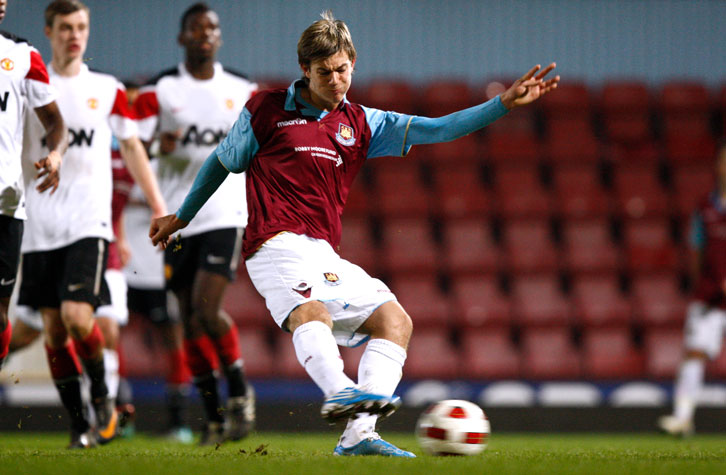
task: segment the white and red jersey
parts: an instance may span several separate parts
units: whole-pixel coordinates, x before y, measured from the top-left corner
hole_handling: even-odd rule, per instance
[[[92,71],[82,64],[80,73],[72,77],[60,76],[49,67],[50,81],[58,90],[58,104],[69,132],[69,145],[60,170],[60,183],[55,193],[41,195],[34,189],[29,187],[27,193],[28,220],[23,239],[22,252],[46,251],[66,246],[78,240],[89,237],[99,237],[111,241],[113,237],[111,213],[112,181],[111,150],[112,136],[124,140],[137,135],[138,130],[127,104],[125,88],[114,76]],[[30,147],[39,149],[29,153],[42,156],[42,128],[37,120],[31,121],[27,132],[34,138],[30,142]],[[26,185],[29,178],[26,173]]]
[[[176,143],[176,149],[169,155],[161,156],[158,171],[159,184],[169,210],[175,210],[181,205],[203,163],[225,136],[238,117],[247,101],[257,89],[257,85],[243,77],[225,70],[220,63],[215,63],[213,78],[206,80],[196,79],[188,72],[183,64],[162,73],[149,84],[141,88],[139,96],[134,104],[134,111],[139,123],[140,139],[150,142],[159,132],[179,132],[181,137]],[[194,219],[184,230],[184,235],[189,236],[217,229],[246,226],[247,212],[245,197],[245,179],[243,175],[230,175],[201,209]]]
[[[20,219],[26,219],[25,203],[23,197],[24,188],[21,165],[21,152],[23,144],[24,116],[26,109],[33,109],[47,105],[57,98],[55,90],[50,84],[47,71],[38,51],[23,40],[0,31],[0,214]],[[31,158],[35,161],[42,159],[42,154]]]

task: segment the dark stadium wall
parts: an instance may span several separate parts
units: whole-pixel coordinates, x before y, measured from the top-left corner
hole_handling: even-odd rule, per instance
[[[339,0],[335,2],[316,0],[209,0],[209,4],[220,13],[225,44],[219,58],[226,64],[255,78],[293,77],[298,74],[295,49],[300,32],[325,8],[333,8],[335,15],[349,23],[359,54],[357,77],[362,80],[378,76],[400,77],[419,82],[438,76],[456,76],[472,81],[521,73],[537,62],[558,61],[558,71],[566,78],[579,78],[595,85],[605,78],[623,77],[643,79],[654,83],[673,78],[694,77],[714,85],[726,79],[726,57],[721,49],[726,42],[726,31],[721,24],[726,15],[726,2],[703,0],[584,1],[570,0],[452,0],[444,3],[437,0]],[[92,37],[87,53],[89,66],[126,78],[150,75],[179,61],[181,52],[176,43],[180,14],[193,0],[85,0],[92,10]],[[42,31],[45,0],[10,0],[7,17],[1,28],[30,39],[49,60],[49,49]]]

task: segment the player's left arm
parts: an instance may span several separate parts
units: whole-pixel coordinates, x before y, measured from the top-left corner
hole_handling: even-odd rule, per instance
[[[49,152],[47,156],[34,163],[35,168],[40,171],[36,178],[40,178],[45,176],[45,178],[36,188],[39,192],[43,192],[51,188],[51,195],[55,192],[59,185],[60,173],[60,168],[62,161],[62,156],[65,152],[68,146],[67,135],[67,130],[58,106],[56,102],[53,101],[45,105],[34,109],[37,116],[46,131],[45,140]]]
[[[137,136],[133,136],[123,139],[119,139],[119,150],[129,171],[136,183],[138,183],[151,209],[153,218],[164,216],[167,212],[166,205],[160,191],[156,177],[152,169],[149,164],[149,158],[143,145]]]

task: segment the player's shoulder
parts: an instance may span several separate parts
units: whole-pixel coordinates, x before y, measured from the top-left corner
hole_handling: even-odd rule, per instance
[[[223,71],[228,75],[234,78],[239,80],[243,80],[247,82],[252,82],[248,76],[244,73],[236,69],[225,66],[222,67]]]
[[[278,110],[284,109],[285,102],[287,91],[284,89],[268,89],[257,92],[247,103],[246,108],[253,114],[257,113],[260,111],[270,112]]]
[[[9,32],[2,30],[0,33],[0,48],[7,53],[12,51],[15,54],[30,54],[31,51],[37,51],[37,49],[26,39],[15,35]]]
[[[160,72],[154,76],[144,83],[142,87],[152,87],[157,86],[161,82],[167,79],[175,79],[180,77],[181,73],[178,66],[174,66],[166,69]]]
[[[93,76],[94,80],[103,80],[111,82],[120,82],[115,76],[111,74],[104,71],[99,70],[95,68],[88,67],[88,73]]]
[[[4,30],[0,30],[0,41],[2,41],[19,45],[25,45],[31,47],[33,47],[28,40],[11,33]]]

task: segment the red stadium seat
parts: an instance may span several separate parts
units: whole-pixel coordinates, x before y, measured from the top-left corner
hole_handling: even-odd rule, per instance
[[[509,136],[515,139],[518,137],[524,137],[533,138],[537,136],[537,129],[535,113],[533,108],[524,107],[515,109],[509,112],[504,116],[487,126],[483,131],[486,134],[491,134],[503,136]]]
[[[716,143],[713,137],[709,135],[683,135],[675,133],[670,135],[666,139],[665,154],[669,163],[675,167],[690,166],[697,164],[702,164],[706,165],[713,164],[716,153]]]
[[[348,347],[339,347],[340,354],[344,362],[344,372],[354,381],[358,381],[358,368],[362,355],[366,347],[366,343],[359,346],[350,348]]]
[[[398,159],[381,159],[375,166],[375,181],[374,194],[376,195],[377,207],[376,211],[383,217],[390,217],[427,216],[431,210],[431,194],[424,184],[418,162],[412,160]]]
[[[418,114],[417,100],[418,101],[417,95],[412,85],[405,81],[396,79],[390,79],[378,78],[368,82],[365,93],[368,103],[363,105],[387,111],[394,111],[409,114]]]
[[[715,186],[715,173],[712,165],[681,167],[673,170],[673,174],[674,190],[673,188],[675,209],[680,216],[685,217],[690,215],[694,211],[700,200],[704,199]]]
[[[636,167],[645,166],[655,167],[659,162],[663,154],[661,143],[650,140],[644,140],[637,143],[621,143],[609,142],[606,151],[606,159],[610,162],[617,166],[626,168],[635,165]]]
[[[633,279],[631,291],[635,321],[644,326],[653,327],[666,327],[679,328],[683,325],[687,304],[687,300],[680,291],[675,279],[671,274],[659,275],[640,276]]]
[[[556,94],[548,94],[541,98],[538,103],[545,118],[549,121],[553,119],[567,118],[575,116],[579,118],[587,119],[591,116],[592,110],[592,99],[589,90],[584,82],[572,81],[558,85]]]
[[[308,374],[298,360],[296,354],[291,335],[282,331],[276,332],[276,339],[273,351],[276,371],[276,375],[286,378],[297,379],[309,379]]]
[[[416,332],[409,345],[406,362],[403,372],[404,378],[419,379],[431,378],[444,379],[456,379],[459,375],[459,354],[450,340],[448,332],[435,329],[424,329]]]
[[[495,273],[499,267],[501,251],[494,241],[489,227],[482,218],[476,219],[460,219],[444,221],[443,230],[443,266],[449,276],[456,277],[464,275]]]
[[[580,355],[572,342],[569,329],[565,328],[553,328],[551,329],[528,329],[524,331],[521,338],[523,374],[524,378],[541,380],[554,379],[574,379],[580,377],[582,372]]]
[[[595,163],[599,161],[601,156],[600,145],[592,132],[589,123],[574,121],[558,121],[556,127],[562,127],[563,131],[550,132],[546,137],[543,149],[544,155],[554,164],[572,164]]]
[[[434,166],[454,166],[476,164],[480,164],[484,162],[485,158],[485,151],[483,146],[476,135],[471,134],[452,141],[427,145],[421,145],[413,148],[411,153],[421,157],[427,162]]]
[[[693,81],[669,81],[663,85],[660,94],[660,103],[661,111],[667,115],[708,115],[711,111],[711,101],[709,92],[705,85],[699,82]]]
[[[642,378],[644,370],[644,359],[634,346],[629,329],[625,328],[610,328],[608,329],[588,329],[583,336],[583,356],[584,374],[585,378],[615,380]]]
[[[467,217],[483,217],[489,215],[494,207],[491,195],[483,185],[480,166],[474,164],[462,166],[437,166],[433,168],[434,194],[434,211],[438,216],[446,218]]]
[[[629,272],[636,274],[655,272],[675,271],[678,266],[678,254],[677,249],[671,238],[668,221],[664,219],[648,219],[644,220],[624,222],[623,241],[626,265]]]
[[[166,360],[161,342],[154,338],[154,326],[145,317],[131,313],[129,317],[129,322],[120,333],[120,342],[126,362],[127,376],[131,378],[159,378],[166,374],[167,369]]]
[[[276,327],[263,298],[257,291],[247,275],[239,276],[227,286],[224,296],[222,307],[240,328],[255,327]]]
[[[539,142],[535,136],[527,133],[519,133],[515,134],[509,133],[497,132],[489,130],[485,140],[486,154],[487,158],[495,164],[536,164],[544,158],[543,151]]]
[[[382,224],[382,235],[383,239],[381,256],[381,264],[390,272],[394,274],[411,273],[433,273],[437,270],[439,263],[439,250],[433,239],[430,222],[426,219],[402,218],[400,219],[387,219]]]
[[[508,327],[511,323],[511,305],[509,299],[504,296],[499,287],[496,277],[483,277],[457,278],[453,279],[451,284],[452,304],[452,315],[455,323],[465,334],[469,334],[469,329],[500,327]]]
[[[623,167],[616,170],[614,178],[614,191],[616,200],[617,212],[620,216],[628,218],[659,217],[665,217],[670,211],[670,204],[665,190],[659,181],[655,167]]]
[[[608,216],[612,210],[612,201],[609,194],[605,191],[600,182],[597,167],[590,165],[570,165],[553,168],[553,177],[555,208],[559,214],[566,218],[602,218]]]
[[[651,139],[652,135],[650,120],[650,97],[648,89],[645,83],[634,81],[615,81],[606,83],[602,90],[601,103],[606,134],[609,140],[619,143],[640,143]]]
[[[666,137],[677,136],[681,136],[701,138],[711,138],[713,134],[710,115],[698,116],[685,115],[685,116],[678,115],[676,116],[668,116],[662,117],[662,132]]]
[[[380,270],[380,257],[372,235],[369,220],[364,218],[343,218],[342,223],[342,234],[339,253],[343,258],[361,267],[371,275],[376,275]]]
[[[621,262],[620,252],[611,239],[609,222],[602,220],[588,220],[568,221],[564,222],[563,235],[564,246],[562,255],[565,268],[576,274],[587,274],[609,272],[615,272],[620,268]]]
[[[632,307],[630,302],[620,290],[617,275],[579,276],[574,279],[572,300],[577,318],[583,327],[628,327],[631,323]]]
[[[500,379],[515,379],[520,377],[520,357],[517,349],[511,341],[508,330],[484,329],[468,331],[462,335],[461,348],[462,352],[460,370],[461,376],[470,379],[481,379],[485,380]]]
[[[506,218],[539,218],[548,217],[552,211],[552,199],[549,192],[541,185],[536,166],[509,166],[499,166],[495,172],[495,200],[498,206],[499,213]]]
[[[519,277],[514,280],[512,288],[512,311],[516,322],[525,327],[561,326],[570,324],[571,316],[571,307],[567,299],[560,289],[559,281],[555,275],[545,275]]]
[[[467,83],[463,80],[449,79],[438,79],[430,82],[423,88],[421,99],[421,103],[422,115],[430,117],[438,117],[473,106],[474,102],[471,91]]]
[[[549,221],[541,220],[523,220],[509,221],[504,230],[503,237],[504,256],[506,268],[516,274],[538,272],[554,272],[559,266],[559,253],[551,238]]]
[[[646,361],[646,374],[652,378],[669,381],[673,381],[675,377],[681,361],[683,352],[683,337],[681,329],[651,329],[646,334],[644,340],[644,350]]]
[[[241,328],[239,332],[240,346],[241,351],[244,362],[244,369],[247,376],[254,378],[274,377],[276,356],[273,352],[267,340],[267,333],[256,329]]]
[[[451,306],[447,297],[438,286],[437,280],[427,276],[409,276],[407,277],[397,277],[391,280],[389,287],[396,296],[399,302],[411,317],[415,328],[432,327],[446,329],[449,323],[449,317]]]

